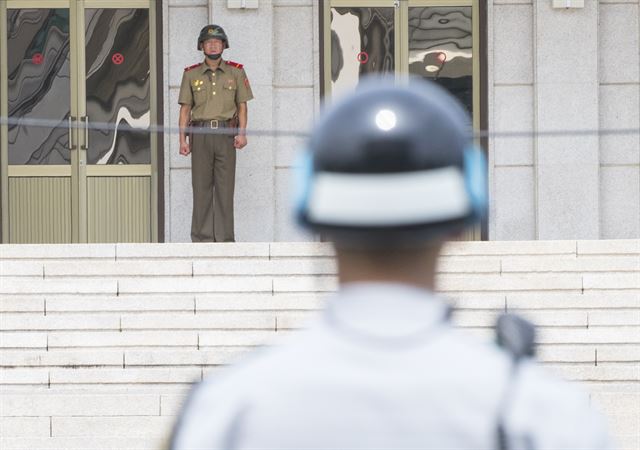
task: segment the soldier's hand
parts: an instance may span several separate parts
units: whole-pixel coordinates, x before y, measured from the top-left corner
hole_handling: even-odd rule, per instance
[[[234,138],[234,147],[237,149],[241,149],[247,145],[247,139],[245,135],[236,135]]]
[[[191,151],[190,148],[189,144],[185,142],[180,145],[180,148],[179,153],[184,156],[185,156],[189,155]]]

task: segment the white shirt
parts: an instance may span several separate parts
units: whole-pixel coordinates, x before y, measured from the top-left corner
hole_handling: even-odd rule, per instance
[[[222,449],[495,449],[497,419],[504,414],[511,448],[560,449],[602,449],[610,448],[602,419],[590,409],[587,395],[573,386],[549,376],[534,362],[523,362],[513,385],[514,394],[506,411],[501,409],[511,373],[510,357],[495,345],[477,342],[452,326],[446,319],[448,309],[444,301],[427,291],[402,285],[382,284],[353,284],[344,286],[329,301],[321,316],[307,329],[291,336],[285,344],[263,350],[252,358],[197,386],[187,404],[176,429],[173,448],[181,450]]]

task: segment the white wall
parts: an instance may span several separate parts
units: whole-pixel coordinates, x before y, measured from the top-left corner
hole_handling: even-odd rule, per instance
[[[639,13],[638,0],[587,0],[583,9],[551,9],[551,1],[511,0],[493,0],[489,7],[490,122],[494,131],[541,131],[640,128],[640,78]],[[490,239],[504,239],[635,238],[640,237],[640,133],[621,136],[574,135],[530,138],[496,138],[491,141],[491,186],[492,198]]]

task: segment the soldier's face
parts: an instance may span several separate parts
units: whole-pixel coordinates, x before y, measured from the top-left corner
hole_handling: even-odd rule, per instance
[[[203,42],[203,49],[206,54],[214,54],[221,53],[224,49],[224,42],[219,39],[209,39]]]

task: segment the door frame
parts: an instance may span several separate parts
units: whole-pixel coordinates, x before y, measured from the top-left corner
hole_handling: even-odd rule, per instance
[[[150,212],[150,242],[159,242],[159,231],[159,174],[163,160],[161,153],[162,142],[157,132],[150,131],[150,164],[136,165],[86,165],[86,151],[81,148],[86,143],[84,130],[79,119],[86,116],[85,51],[85,9],[147,9],[149,16],[149,53],[150,83],[149,90],[150,123],[151,127],[159,123],[161,101],[158,83],[159,73],[158,48],[161,29],[158,19],[161,9],[155,0],[8,0],[0,4],[0,23],[6,24],[8,9],[44,8],[48,9],[63,8],[69,10],[70,60],[70,113],[74,123],[71,127],[70,141],[76,145],[76,150],[70,150],[70,165],[12,166],[8,165],[8,124],[0,124],[0,192],[1,236],[3,244],[10,242],[9,201],[9,177],[63,176],[71,178],[71,242],[85,243],[88,239],[87,194],[87,176],[149,176],[151,185]],[[8,66],[0,63],[0,117],[8,117]],[[5,59],[9,48],[5,32],[0,38],[0,56]]]
[[[321,103],[325,105],[331,104],[331,19],[330,12],[332,7],[396,7],[394,24],[396,32],[394,49],[395,53],[395,80],[404,80],[408,75],[409,46],[408,21],[410,7],[453,7],[460,6],[472,8],[472,29],[473,65],[472,69],[473,103],[472,125],[475,131],[488,130],[488,90],[487,9],[485,2],[481,0],[319,0],[319,24],[320,40],[319,59],[320,65],[319,84]],[[488,214],[480,225],[468,231],[467,237],[473,240],[488,240]],[[488,137],[475,138],[475,144],[488,156]]]

